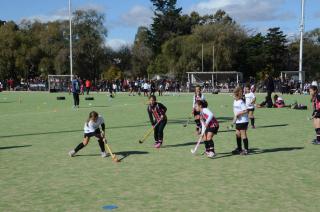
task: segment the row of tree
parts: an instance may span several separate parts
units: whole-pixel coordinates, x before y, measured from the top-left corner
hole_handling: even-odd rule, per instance
[[[221,9],[214,14],[202,16],[195,12],[188,14],[182,14],[182,8],[176,7],[176,0],[151,0],[154,7],[154,14],[153,23],[148,27],[139,27],[134,42],[133,46],[124,46],[117,51],[113,50],[105,45],[107,34],[107,29],[104,25],[105,21],[105,16],[97,11],[91,10],[84,11],[80,10],[74,12],[73,19],[73,52],[74,72],[83,78],[93,79],[102,77],[108,79],[124,77],[146,76],[150,74],[171,74],[181,80],[185,79],[185,71],[201,71],[202,61],[202,48],[203,46],[204,71],[241,71],[246,78],[250,76],[261,77],[265,72],[277,76],[282,71],[298,71],[299,53],[299,39],[288,40],[287,36],[277,27],[269,29],[266,35],[259,33],[251,33],[244,27],[240,25]],[[18,23],[0,21],[0,78],[27,78],[52,74],[70,74],[69,59],[69,21],[56,21],[45,23],[25,20]],[[320,78],[320,29],[316,29],[305,34],[304,45],[304,69],[308,78]],[[215,51],[213,61],[213,46]]]

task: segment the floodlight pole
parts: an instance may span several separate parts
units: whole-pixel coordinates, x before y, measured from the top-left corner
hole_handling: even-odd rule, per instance
[[[204,47],[202,42],[202,73],[204,70]]]
[[[69,40],[70,54],[69,58],[70,56],[70,79],[72,82],[73,72],[73,59],[72,44],[72,20],[71,5],[71,0],[69,0],[69,29],[70,33],[69,33],[70,35]]]
[[[213,44],[213,73],[215,69],[215,48]]]
[[[303,44],[304,28],[304,21],[305,19],[304,14],[305,0],[301,0],[301,15],[300,32],[300,46],[299,63],[299,80],[301,84],[300,87],[302,89],[304,81],[303,83],[303,80],[302,72],[303,70]]]
[[[215,48],[213,44],[213,63],[212,61],[213,65],[213,72],[214,74],[215,68]],[[213,73],[212,76],[212,86],[214,89],[214,75]]]

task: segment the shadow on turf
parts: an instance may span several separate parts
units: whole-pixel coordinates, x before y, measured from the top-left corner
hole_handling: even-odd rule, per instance
[[[12,146],[0,147],[0,150],[11,149],[18,148],[29,147],[33,145],[22,145],[20,146]]]
[[[83,130],[65,130],[61,131],[55,131],[47,132],[29,133],[12,135],[8,135],[0,136],[0,138],[9,138],[14,137],[31,136],[45,135],[52,134],[57,134],[70,133],[79,132],[83,132]],[[150,126],[149,122],[147,122],[143,124],[130,125],[120,126],[114,126],[108,127],[105,129],[118,129],[129,128],[146,127],[146,126],[148,127]],[[174,120],[167,122],[170,124],[180,124],[185,123],[184,121],[180,120]]]
[[[118,157],[120,154],[121,158],[119,158],[119,161],[121,161],[127,157],[129,157],[131,155],[136,155],[149,154],[149,152],[143,151],[124,151],[120,152],[114,152],[114,155],[115,153]],[[100,156],[100,154],[88,154],[84,155],[76,155],[76,157],[80,156],[81,157],[86,156],[84,157],[91,156]]]
[[[15,103],[17,101],[8,101],[4,102],[0,102],[0,104],[3,103]]]
[[[278,148],[263,149],[255,148],[250,149],[249,154],[248,156],[252,155],[268,153],[283,152],[293,151],[300,150],[304,149],[304,147],[280,147]],[[227,152],[223,153],[217,153],[217,157],[211,158],[213,159],[217,159],[227,157],[233,156],[237,156],[239,155],[234,155],[230,152]],[[223,156],[220,156],[221,155]]]
[[[109,107],[111,106],[101,105],[98,106],[97,104],[97,106],[93,105],[91,106],[80,106],[80,110],[82,108],[104,108]]]
[[[256,129],[265,128],[281,127],[284,127],[290,125],[288,124],[277,124],[275,125],[270,125],[256,126]],[[226,132],[232,132],[236,130],[234,129],[231,129],[227,130],[219,130],[218,134],[219,133]]]

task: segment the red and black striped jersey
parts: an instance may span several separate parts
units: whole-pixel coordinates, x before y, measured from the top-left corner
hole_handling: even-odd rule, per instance
[[[162,115],[166,120],[166,114],[167,108],[162,104],[157,102],[153,105],[149,105],[147,109],[149,116],[151,124],[155,124],[155,123],[160,121]]]

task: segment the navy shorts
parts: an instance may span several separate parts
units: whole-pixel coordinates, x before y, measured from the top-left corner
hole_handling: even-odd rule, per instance
[[[84,138],[89,137],[87,138],[95,137],[99,137],[101,134],[101,132],[99,128],[94,132],[86,133],[84,133]]]
[[[244,122],[246,123],[236,123],[236,130],[247,130],[248,126],[248,122]]]
[[[254,112],[255,110],[255,108],[248,108],[247,111],[251,111]]]

